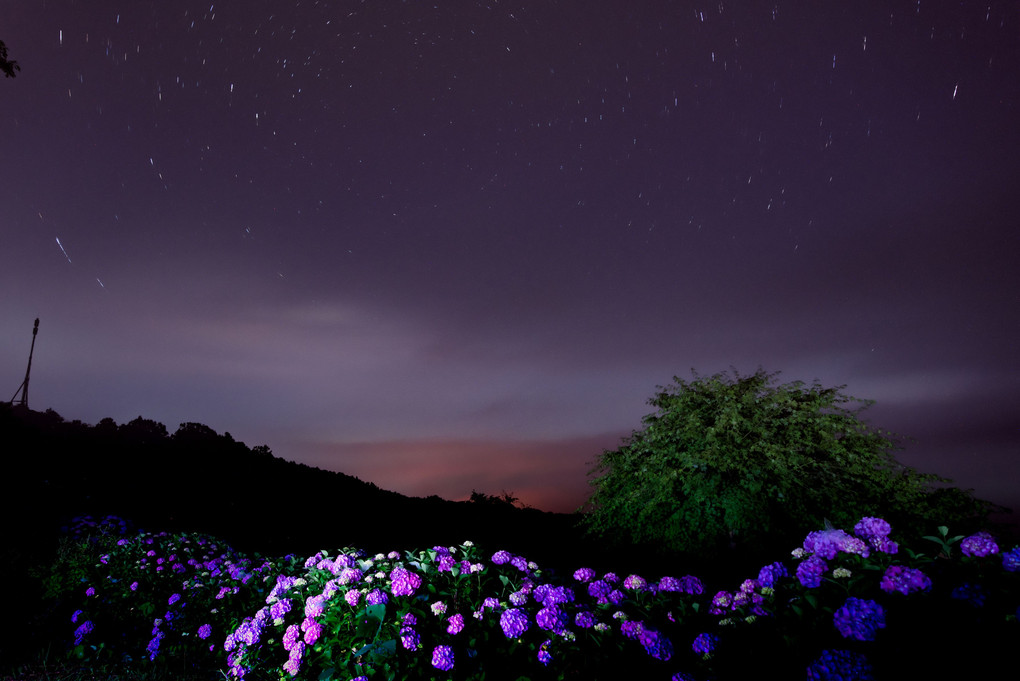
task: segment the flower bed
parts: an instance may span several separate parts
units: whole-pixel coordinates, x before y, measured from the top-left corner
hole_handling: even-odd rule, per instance
[[[87,663],[139,667],[170,663],[182,671],[221,670],[234,679],[547,679],[632,677],[678,681],[713,678],[741,678],[765,670],[786,678],[829,679],[891,678],[904,669],[915,669],[947,624],[997,651],[1020,639],[1020,547],[1004,553],[989,534],[950,538],[946,527],[925,540],[935,550],[923,553],[892,541],[890,525],[878,518],[864,518],[850,531],[832,528],[810,533],[788,562],[773,562],[730,591],[706,592],[699,577],[599,574],[585,567],[561,574],[502,550],[489,553],[472,544],[368,556],[354,549],[279,558],[241,555],[212,538],[187,534],[109,535],[95,547],[98,559],[60,596],[71,611],[68,638],[72,655]]]

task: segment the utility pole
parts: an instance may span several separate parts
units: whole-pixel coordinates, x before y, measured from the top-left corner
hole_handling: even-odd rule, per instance
[[[21,397],[17,404],[27,409],[28,407],[27,400],[32,358],[34,351],[34,345],[38,330],[40,320],[36,317],[34,325],[29,359],[25,377],[23,382],[10,402],[13,406],[20,392]]]

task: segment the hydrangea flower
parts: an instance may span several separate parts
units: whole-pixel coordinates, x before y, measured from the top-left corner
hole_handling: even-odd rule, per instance
[[[601,580],[597,580],[588,584],[588,594],[600,604],[604,604],[608,602],[608,596],[613,589],[607,581]]]
[[[420,646],[420,637],[417,631],[410,627],[405,627],[400,630],[401,643],[406,650],[417,650]]]
[[[979,532],[962,540],[960,546],[962,553],[967,556],[982,557],[993,554],[999,553],[999,548],[991,535],[986,532]]]
[[[856,652],[844,650],[825,650],[807,669],[806,674],[808,681],[870,681],[874,679],[873,669],[863,654]]]
[[[388,596],[379,589],[375,589],[366,594],[366,603],[369,605],[378,605],[388,603]]]
[[[352,607],[356,607],[359,601],[361,596],[361,592],[355,589],[351,589],[345,593],[344,600]]]
[[[851,597],[835,612],[833,620],[836,628],[844,638],[851,638],[862,641],[870,641],[874,640],[878,629],[885,627],[885,616],[884,611],[880,605],[874,601]]]
[[[504,564],[508,562],[512,559],[512,555],[508,552],[504,550],[497,551],[492,557],[491,561],[493,564],[500,565]]]
[[[891,528],[888,522],[883,519],[875,517],[863,517],[853,528],[854,534],[868,543],[871,547],[888,554],[896,554],[899,546],[888,538]]]
[[[1003,568],[1007,571],[1012,572],[1016,572],[1020,571],[1020,545],[1010,551],[1002,553]]]
[[[552,656],[548,649],[551,644],[551,640],[547,639],[541,644],[537,657],[540,663],[546,666],[553,660]]]
[[[543,608],[536,613],[536,622],[540,628],[561,634],[566,632],[566,625],[569,619],[567,613],[559,609],[556,605]]]
[[[713,651],[719,640],[719,637],[715,635],[707,633],[702,633],[697,636],[692,644],[692,650],[699,655],[710,655]]]
[[[660,632],[648,629],[644,629],[638,636],[639,641],[645,649],[646,653],[653,658],[665,661],[671,659],[673,652],[673,647],[671,641]]]
[[[891,565],[884,573],[880,583],[880,588],[887,593],[899,592],[905,595],[916,592],[929,590],[932,585],[931,581],[921,570],[898,565]]]
[[[312,645],[323,635],[323,627],[317,620],[311,619],[306,619],[301,626],[304,631],[303,641],[308,645]]]
[[[592,628],[595,624],[595,617],[590,611],[582,611],[575,614],[575,625],[580,628]]]
[[[582,567],[575,571],[573,575],[574,579],[580,582],[585,583],[592,581],[595,577],[596,573],[592,568]]]
[[[500,619],[500,625],[506,637],[511,639],[520,637],[529,627],[529,622],[527,614],[523,609],[517,608],[511,608],[502,613]]]
[[[297,624],[291,624],[286,630],[282,638],[282,643],[285,650],[290,651],[294,648],[300,637],[300,630]]]
[[[823,576],[827,569],[827,563],[823,559],[816,555],[812,555],[800,563],[796,571],[796,576],[801,585],[807,588],[817,588],[821,583]]]
[[[404,568],[394,568],[390,573],[390,592],[396,595],[403,596],[414,595],[415,590],[421,585],[421,576]]]
[[[307,598],[304,611],[306,617],[315,618],[321,616],[325,610],[325,605],[326,598],[321,594]]]
[[[769,565],[762,567],[758,576],[758,581],[762,587],[774,587],[779,578],[789,576],[785,565],[781,562],[777,561]]]
[[[454,654],[452,648],[446,645],[439,645],[434,648],[432,658],[432,666],[442,671],[450,671],[454,666]]]
[[[95,630],[92,621],[87,620],[78,626],[74,633],[74,641],[76,646],[81,644],[85,636]]]
[[[623,586],[628,589],[639,591],[645,589],[647,586],[647,581],[642,577],[636,574],[632,574],[624,579]]]
[[[870,552],[867,545],[859,538],[853,537],[840,529],[830,529],[810,533],[805,540],[803,546],[804,550],[828,560],[833,559],[839,552],[854,553],[867,557]]]
[[[212,632],[212,628],[210,624],[202,624],[197,631],[197,635],[200,639],[204,640],[210,637]]]
[[[978,608],[983,606],[987,597],[987,592],[981,585],[972,583],[964,583],[954,589],[950,594],[953,599],[965,601],[972,606]]]
[[[446,613],[447,607],[445,603],[441,601],[436,601],[431,604],[430,608],[433,614],[437,616],[440,616]]]
[[[459,613],[448,618],[447,634],[455,635],[459,633],[464,629],[464,615]]]

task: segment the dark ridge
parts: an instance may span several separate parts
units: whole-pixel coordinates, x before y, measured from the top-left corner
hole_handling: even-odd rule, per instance
[[[516,507],[511,496],[498,497],[475,492],[470,501],[456,502],[435,497],[407,497],[342,473],[324,470],[276,457],[266,445],[250,447],[201,423],[183,423],[172,435],[163,424],[140,417],[120,425],[107,418],[94,425],[65,420],[53,410],[41,412],[0,404],[0,438],[6,493],[1,501],[7,542],[37,552],[53,545],[61,530],[77,515],[119,515],[141,530],[209,533],[244,551],[257,551],[267,555],[305,554],[354,546],[372,553],[458,544],[468,539],[490,550],[505,549],[547,566],[558,565],[571,570],[583,564],[602,569],[635,570],[642,564],[634,553],[615,559],[579,531],[576,516]]]

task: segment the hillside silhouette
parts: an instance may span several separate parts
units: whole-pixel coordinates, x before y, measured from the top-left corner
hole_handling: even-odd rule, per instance
[[[470,501],[455,502],[435,497],[408,497],[342,473],[323,470],[275,456],[267,446],[250,447],[201,423],[184,423],[172,434],[163,424],[140,417],[121,425],[106,417],[95,425],[66,420],[52,410],[41,412],[0,404],[0,437],[5,485],[2,506],[7,541],[27,550],[44,550],[74,517],[89,514],[95,517],[111,514],[127,519],[137,530],[207,532],[241,549],[271,555],[313,553],[318,550],[355,547],[374,552],[456,544],[468,539],[492,548],[514,551],[538,561],[567,561],[567,566],[596,550],[576,527],[576,517],[515,506],[511,495],[494,496],[476,491]]]

